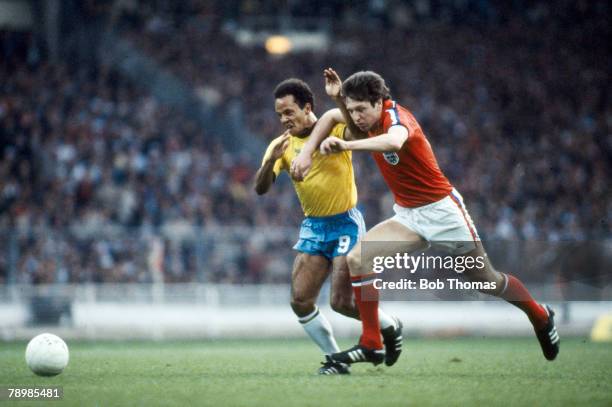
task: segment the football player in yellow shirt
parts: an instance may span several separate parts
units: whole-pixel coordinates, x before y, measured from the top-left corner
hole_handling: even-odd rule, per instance
[[[357,196],[350,151],[324,156],[317,151],[312,154],[312,166],[302,181],[292,180],[305,216],[300,229],[299,238],[294,248],[298,252],[293,266],[291,290],[291,306],[303,328],[324,353],[327,360],[319,370],[319,374],[349,374],[349,365],[330,360],[329,355],[339,351],[329,322],[315,304],[322,286],[331,271],[331,307],[341,314],[358,319],[359,312],[353,300],[346,256],[365,232],[365,225],[360,211],[356,208]],[[268,147],[256,176],[255,189],[258,194],[265,194],[282,171],[289,173],[292,161],[298,155],[308,139],[317,119],[313,111],[314,97],[308,85],[299,79],[292,78],[279,83],[274,92],[275,110],[286,132],[272,141]],[[392,353],[386,356],[395,362],[402,348],[395,345],[401,340],[401,322],[379,310],[380,325],[385,344],[394,344],[387,349]],[[328,136],[348,139],[361,135],[358,128],[351,123],[348,128],[346,124],[337,124]]]

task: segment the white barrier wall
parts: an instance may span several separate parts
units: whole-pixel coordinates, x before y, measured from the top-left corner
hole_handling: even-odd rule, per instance
[[[0,290],[0,339],[7,340],[29,338],[36,333],[47,329],[67,338],[104,339],[120,339],[135,338],[158,339],[245,337],[301,337],[303,332],[289,306],[289,287],[281,285],[265,286],[206,286],[196,285],[155,288],[139,285],[99,286],[50,287],[41,291],[47,295],[66,296],[72,299],[71,316],[63,316],[57,326],[31,326],[30,298],[33,293],[31,287],[13,287]],[[531,325],[520,310],[502,301],[396,301],[383,303],[384,309],[403,320],[407,335],[459,336],[464,335],[516,336],[531,335]],[[563,335],[587,335],[597,317],[612,312],[612,301],[552,303],[557,312],[558,329]],[[338,337],[359,336],[360,326],[358,322],[335,313],[324,304],[328,296],[325,291],[321,297],[321,309],[328,316]]]

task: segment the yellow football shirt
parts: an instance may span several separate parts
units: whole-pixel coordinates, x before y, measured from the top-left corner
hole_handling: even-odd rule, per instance
[[[357,191],[354,176],[351,150],[322,156],[318,150],[313,155],[311,168],[305,179],[301,182],[292,181],[305,216],[312,216],[316,217],[329,216],[345,212],[354,207],[357,202]],[[298,155],[309,138],[309,136],[302,138],[290,136],[290,142],[282,157],[276,161],[273,170],[277,178],[282,171],[289,171],[292,160]],[[330,136],[344,139],[345,124],[337,124],[331,131]],[[282,135],[272,141],[266,151],[262,164],[266,161],[275,145],[280,141]]]

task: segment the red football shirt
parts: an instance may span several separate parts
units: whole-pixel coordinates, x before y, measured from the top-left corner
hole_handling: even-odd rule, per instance
[[[431,146],[413,115],[406,109],[391,100],[386,100],[383,104],[383,108],[379,125],[374,131],[370,131],[368,136],[373,137],[387,133],[392,126],[403,126],[408,130],[409,136],[399,152],[376,152],[372,154],[388,186],[394,195],[395,201],[398,205],[405,207],[418,207],[435,202],[447,196],[452,191],[452,186],[439,167]]]

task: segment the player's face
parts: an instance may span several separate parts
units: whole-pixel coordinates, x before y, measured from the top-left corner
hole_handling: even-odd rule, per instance
[[[293,95],[287,95],[283,97],[275,100],[275,110],[284,128],[288,130],[293,135],[298,135],[309,126],[308,118],[311,111],[311,107],[309,103],[306,103],[303,109],[296,103]]]
[[[358,101],[347,96],[346,101],[346,107],[354,123],[363,131],[368,131],[375,127],[380,119],[382,110],[382,100],[377,101],[374,106],[368,101]]]

